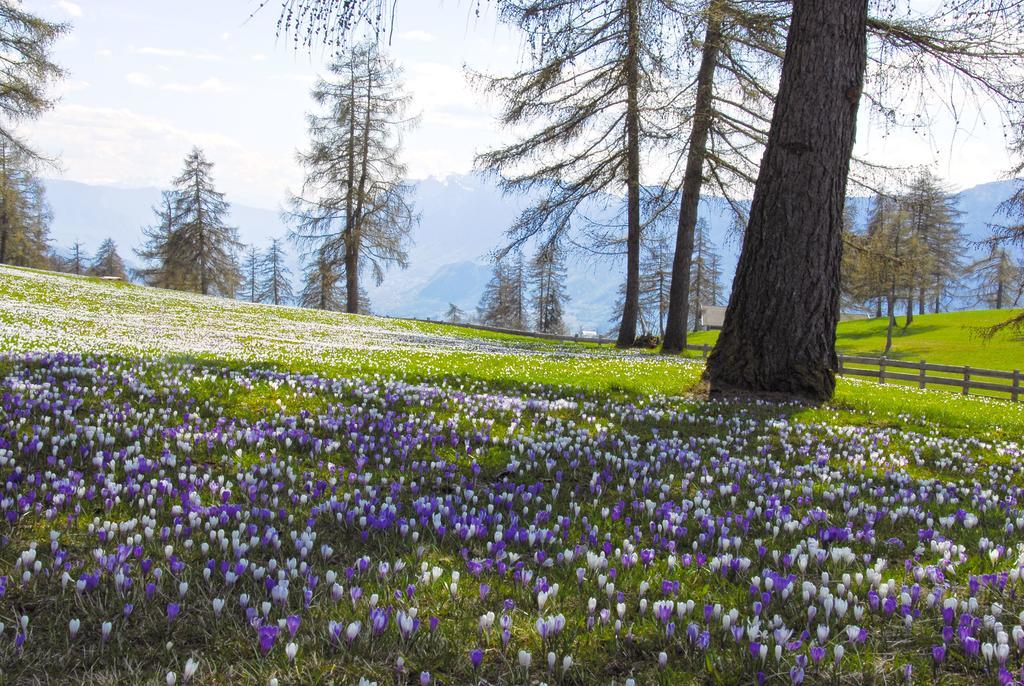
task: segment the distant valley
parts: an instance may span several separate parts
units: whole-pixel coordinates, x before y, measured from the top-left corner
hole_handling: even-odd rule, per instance
[[[408,270],[390,270],[381,286],[367,284],[373,309],[378,314],[439,319],[452,303],[472,314],[490,276],[489,253],[502,244],[504,232],[526,204],[525,198],[505,198],[492,181],[473,175],[415,181],[416,205],[422,219],[414,231]],[[152,208],[161,199],[158,188],[129,189],[84,184],[66,180],[46,180],[47,192],[54,215],[52,233],[55,247],[65,249],[78,239],[91,251],[107,236],[114,238],[128,263],[138,264],[132,250],[142,244],[141,228],[154,222]],[[569,328],[605,331],[624,271],[622,261],[581,253],[571,262],[566,286],[571,299],[567,307]],[[997,220],[996,207],[1011,194],[1015,181],[996,181],[964,190],[959,196],[966,234],[974,241],[985,237],[989,223]],[[232,204],[231,222],[239,228],[242,241],[262,248],[287,232],[279,210]],[[711,236],[723,258],[726,287],[731,280],[740,245],[724,200],[709,198],[701,202],[700,214],[711,227]],[[301,276],[300,258],[289,245],[296,290]],[[862,222],[870,202],[868,198],[854,198]]]

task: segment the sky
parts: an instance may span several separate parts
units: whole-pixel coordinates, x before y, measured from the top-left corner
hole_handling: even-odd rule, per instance
[[[54,91],[60,98],[55,108],[24,129],[33,145],[61,161],[61,169],[48,175],[86,183],[128,187],[167,187],[193,145],[200,145],[215,164],[215,179],[230,201],[276,210],[302,181],[294,155],[306,142],[305,114],[311,109],[309,90],[330,56],[326,51],[295,50],[287,39],[276,37],[277,5],[274,0],[253,16],[258,0],[23,0],[25,9],[73,25],[55,48],[54,57],[70,74]],[[389,50],[402,66],[422,124],[406,136],[404,155],[412,179],[469,173],[474,155],[509,138],[496,124],[497,105],[474,92],[466,83],[463,67],[504,74],[521,62],[522,37],[496,21],[489,2],[477,18],[475,0],[407,0],[400,3]],[[931,133],[885,130],[865,114],[859,124],[856,154],[880,163],[928,165],[957,190],[1001,178],[1011,164],[1003,143],[1003,132],[992,112],[953,124],[939,112]]]

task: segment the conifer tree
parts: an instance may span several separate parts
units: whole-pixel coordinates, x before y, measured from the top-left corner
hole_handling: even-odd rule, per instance
[[[145,243],[136,253],[148,264],[137,272],[148,285],[234,298],[243,279],[236,255],[241,248],[237,229],[226,224],[229,206],[222,193],[216,191],[212,175],[213,163],[208,160],[202,150],[196,146],[185,159],[183,172],[174,180],[174,189],[163,193],[160,205],[154,208],[158,223],[144,229]]]
[[[341,257],[342,247],[334,243],[323,243],[313,254],[308,257],[303,276],[303,287],[298,299],[300,306],[312,309],[343,312],[347,312],[347,281],[345,277],[344,263]],[[371,314],[371,309],[368,294],[363,288],[358,291],[358,309],[361,314]]]
[[[463,323],[466,319],[466,313],[454,303],[449,303],[448,309],[444,316],[444,321],[455,324]]]
[[[52,216],[45,195],[45,187],[32,171],[32,160],[24,150],[0,136],[0,263],[36,268],[47,268],[52,266],[49,232]]]
[[[91,261],[86,253],[83,245],[80,241],[76,241],[72,246],[67,257],[64,261],[64,270],[71,274],[80,275],[85,274],[88,268],[87,263]]]
[[[569,298],[565,289],[567,272],[564,259],[564,249],[556,242],[546,242],[540,246],[529,266],[529,278],[531,291],[530,302],[537,331],[544,333],[561,334],[565,332],[564,307]]]
[[[914,301],[905,294],[913,293],[920,269],[916,266],[926,257],[926,245],[915,230],[914,217],[898,197],[887,196],[881,193],[876,196],[868,221],[866,239],[861,246],[861,258],[865,263],[863,279],[870,279],[868,287],[871,291],[881,293],[885,304],[885,315],[888,321],[885,347],[882,354],[888,354],[891,350],[893,331],[896,324],[897,305],[904,297],[907,308],[907,325],[911,324]]]
[[[964,241],[957,198],[948,192],[934,175],[926,171],[917,176],[900,199],[909,214],[913,233],[924,244],[923,258],[913,266],[914,271],[912,280],[916,281],[918,313],[922,315],[930,304],[935,312],[939,312],[943,298],[959,281],[964,269]]]
[[[107,238],[100,245],[93,259],[88,272],[90,276],[111,277],[126,280],[127,276],[125,265],[117,251],[116,244],[111,238]]]
[[[1000,205],[1000,211],[1008,219],[1007,223],[995,226],[993,235],[989,238],[990,252],[987,260],[988,268],[980,267],[987,273],[979,274],[982,283],[979,295],[983,296],[987,290],[989,302],[1001,302],[1006,296],[1006,285],[1004,281],[1009,282],[1010,290],[1014,289],[1012,282],[1016,274],[1017,284],[1013,302],[1019,302],[1024,290],[1024,254],[1015,262],[1008,255],[1004,258],[1002,254],[1014,249],[1024,249],[1024,180],[1010,197]],[[989,337],[1005,329],[1013,329],[1019,332],[1024,330],[1024,314],[1020,314],[989,328],[984,334]],[[1016,146],[1017,152],[1024,155],[1024,126],[1022,124]],[[1013,171],[1018,174],[1024,173],[1024,162]],[[997,254],[999,259],[992,259]]]
[[[672,246],[668,235],[660,226],[647,228],[647,234],[642,240],[643,258],[641,265],[640,303],[645,319],[652,323],[650,327],[652,333],[656,332],[659,337],[664,337],[666,320],[669,305],[672,264]]]
[[[177,212],[177,194],[171,190],[162,193],[160,204],[153,208],[157,220],[155,224],[143,228],[144,244],[142,248],[136,250],[136,255],[148,264],[137,270],[137,275],[149,286],[168,289],[196,291],[198,287],[194,266],[185,263],[185,251],[181,245],[182,235],[177,232],[178,225]]]
[[[657,321],[657,312],[652,310],[649,302],[645,305],[642,290],[640,296],[640,306],[637,313],[637,336],[642,337],[650,336],[656,333]],[[618,326],[621,322],[621,314],[626,298],[627,283],[623,281],[619,286],[616,292],[616,298],[612,305],[608,321],[608,336],[615,336]]]
[[[662,0],[519,0],[500,3],[503,18],[526,32],[534,48],[529,65],[510,76],[475,76],[482,90],[504,100],[501,122],[506,127],[534,126],[532,132],[509,145],[478,156],[478,167],[501,176],[503,190],[538,198],[507,231],[511,248],[520,247],[536,237],[559,241],[578,229],[608,231],[610,222],[592,222],[586,212],[588,202],[607,202],[607,196],[624,197],[616,227],[625,248],[626,272],[617,342],[620,347],[633,344],[640,315],[641,232],[668,210],[671,196],[664,187],[642,185],[641,160],[665,149],[664,121],[672,111],[660,32],[673,4]]]
[[[495,260],[492,279],[487,284],[478,306],[478,317],[481,323],[491,326],[516,330],[526,329],[525,272],[521,251],[515,253]]]
[[[360,313],[360,277],[365,270],[380,284],[389,265],[407,266],[406,244],[416,219],[410,199],[411,187],[403,180],[407,170],[400,160],[401,133],[414,122],[405,115],[412,100],[403,90],[401,69],[373,43],[366,42],[343,49],[329,68],[330,77],[319,81],[313,91],[313,100],[325,111],[309,116],[310,149],[298,157],[307,174],[301,195],[292,198],[290,217],[296,226],[289,236],[300,247],[312,253],[329,244],[339,259],[315,259],[315,272],[328,265],[345,277],[345,311]]]
[[[299,297],[299,304],[305,308],[333,311],[345,311],[346,299],[344,291],[344,280],[337,266],[337,259],[330,249],[330,244],[320,246],[313,254],[311,259],[306,264],[303,277],[303,287]]]
[[[24,10],[20,1],[2,0],[0,4],[0,53],[3,57],[3,66],[0,70],[0,142],[9,154],[16,154],[28,160],[37,161],[43,159],[17,135],[16,128],[19,124],[35,119],[53,107],[55,99],[47,94],[48,86],[65,76],[63,69],[51,60],[51,51],[56,40],[71,28],[66,24],[50,22]],[[0,252],[0,263],[6,260]]]
[[[212,175],[213,163],[208,160],[202,150],[197,147],[186,157],[183,172],[174,180],[174,194],[173,221],[169,243],[176,268],[188,273],[187,283],[194,285],[196,291],[204,295],[214,294],[230,297],[236,292],[240,279],[236,255],[240,247],[237,229],[226,224],[229,206],[222,193],[216,191]]]
[[[1006,246],[990,242],[988,254],[970,265],[968,271],[976,279],[976,286],[973,291],[976,301],[992,309],[1002,309],[1006,307],[1015,307],[1019,304],[1024,284],[1024,275],[1021,264],[1016,263],[1011,252]]]
[[[243,254],[241,266],[241,275],[242,277],[239,297],[252,303],[260,302],[260,275],[261,257],[257,248],[253,246],[248,246]]]
[[[878,222],[870,223],[864,232],[858,232],[856,218],[852,203],[847,201],[844,207],[843,228],[843,240],[844,246],[841,269],[841,294],[843,307],[848,310],[874,311],[874,318],[881,318],[886,288],[884,280],[879,271],[881,264],[890,256],[876,254],[871,250],[872,230],[879,226]],[[873,204],[876,211],[882,199],[877,193]]]
[[[260,262],[260,300],[276,305],[281,305],[289,302],[293,299],[291,280],[290,282],[291,272],[285,261],[286,257],[279,239],[274,238]]]
[[[691,283],[689,291],[691,299],[689,310],[691,314],[692,324],[691,329],[696,330],[700,327],[703,306],[717,306],[721,304],[722,292],[720,257],[717,253],[711,239],[706,221],[702,219],[697,222],[695,233],[691,275]]]

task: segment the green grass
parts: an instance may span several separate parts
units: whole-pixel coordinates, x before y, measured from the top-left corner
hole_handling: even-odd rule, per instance
[[[246,427],[265,420],[276,426],[306,426],[320,439],[340,438],[340,447],[329,461],[276,439],[231,450],[197,435],[190,442],[189,466],[232,482],[244,470],[260,480],[270,452],[287,462],[292,496],[330,475],[328,463],[366,476],[366,481],[341,480],[340,495],[417,480],[424,496],[451,498],[451,486],[471,474],[470,461],[478,463],[481,494],[508,477],[518,490],[566,485],[529,505],[536,512],[584,514],[616,545],[656,530],[609,517],[603,510],[620,505],[638,521],[649,501],[687,499],[718,519],[710,548],[738,510],[767,504],[761,471],[784,480],[767,493],[799,519],[823,514],[838,526],[850,520],[849,499],[889,513],[904,480],[924,489],[960,482],[963,496],[929,506],[929,514],[948,517],[960,507],[979,512],[978,529],[945,531],[966,551],[964,561],[948,570],[949,594],[965,598],[965,575],[994,569],[979,552],[980,538],[1006,539],[1005,520],[1017,515],[1007,490],[1021,485],[1019,436],[1024,435],[1024,405],[840,378],[834,401],[817,407],[763,403],[707,403],[691,395],[703,368],[696,362],[594,345],[563,343],[437,324],[269,307],[0,267],[0,351],[17,353],[39,350],[72,351],[102,357],[114,370],[77,411],[77,422],[106,421],[118,449],[142,441],[148,454],[168,448],[159,432],[133,439],[119,434],[115,408],[151,408],[160,428],[176,426],[185,413],[214,425],[224,416]],[[485,572],[492,589],[487,601],[477,593],[477,579],[466,573],[457,598],[438,583],[421,583],[415,601],[423,614],[444,617],[439,633],[405,644],[393,636],[363,640],[353,649],[324,649],[327,621],[356,618],[354,603],[327,604],[323,584],[299,631],[300,659],[291,665],[280,646],[262,658],[237,606],[219,626],[209,602],[227,591],[198,574],[207,554],[186,553],[191,596],[173,628],[163,614],[179,579],[161,587],[155,610],[142,603],[138,584],[131,596],[137,613],[131,623],[119,618],[125,598],[109,587],[82,597],[60,589],[57,573],[23,585],[10,581],[0,619],[12,628],[22,612],[34,616],[26,660],[11,649],[11,628],[0,640],[0,682],[44,683],[52,672],[83,683],[156,682],[194,653],[204,658],[196,684],[266,684],[271,675],[286,683],[355,683],[360,674],[394,684],[397,654],[448,684],[471,683],[467,648],[486,647],[485,674],[491,683],[522,683],[514,652],[523,646],[534,652],[533,682],[620,683],[630,674],[640,683],[750,683],[760,665],[723,633],[705,657],[665,640],[664,629],[649,615],[638,615],[639,585],[671,577],[681,582],[685,598],[744,609],[749,606],[749,579],[727,577],[703,567],[619,567],[616,582],[629,601],[629,630],[617,636],[610,626],[582,631],[588,595],[602,597],[591,574],[583,587],[573,568],[584,560],[537,570],[563,589],[542,614],[531,586]],[[484,556],[484,547],[435,537],[428,525],[417,543],[391,533],[361,537],[356,527],[327,522],[316,533],[335,550],[329,562],[313,561],[342,570],[364,553],[376,560],[409,562],[399,575],[355,581],[388,602],[419,578],[420,563],[458,570],[463,556]],[[809,672],[808,683],[893,683],[902,663],[913,662],[917,679],[928,679],[937,621],[929,615],[911,628],[868,614],[873,640],[861,653],[849,652],[841,681],[827,665]],[[135,499],[91,503],[76,518],[52,520],[40,509],[0,533],[11,538],[0,550],[0,573],[16,580],[15,558],[33,542],[48,540],[50,529],[60,529],[79,575],[98,544],[87,528],[94,521],[134,518]],[[461,440],[420,448],[407,463],[383,426],[373,434],[373,474],[354,469],[348,429],[337,434],[314,420],[353,408],[367,422],[393,411],[396,426],[414,423],[445,439],[457,430]],[[935,551],[912,552],[924,524],[912,517],[880,517],[874,524],[878,540],[856,542],[857,550],[893,558],[885,577],[916,584],[901,562],[903,553],[924,564],[935,562]],[[505,438],[543,439],[554,427],[600,457],[599,470],[585,462],[553,477],[540,454],[524,460]],[[773,555],[759,559],[756,540],[777,554],[793,550],[804,534],[768,530],[757,516],[739,552],[754,559],[753,575],[772,564]],[[338,391],[260,377],[263,369],[366,379],[378,391],[366,402],[358,381]],[[672,434],[705,456],[683,480],[676,463],[646,452],[647,443]],[[512,649],[476,629],[480,614],[498,608],[503,597],[516,601]],[[964,313],[940,327],[921,317],[922,339],[942,339],[949,350],[976,318]],[[424,383],[444,391],[431,399],[384,399],[385,378]],[[557,612],[576,620],[561,639],[545,644],[532,627],[537,615]],[[935,683],[976,684],[988,667],[973,663],[936,675]],[[574,655],[578,665],[566,678],[542,674],[545,651]],[[1024,607],[1016,590],[1008,598],[986,590],[979,600],[1004,604],[1007,627]],[[790,626],[803,627],[807,616],[796,597],[774,608]],[[19,439],[40,428],[49,433],[49,408],[39,407],[18,429]],[[504,402],[546,396],[572,402],[540,410]],[[291,498],[287,503],[290,529],[310,517],[308,505]],[[124,627],[106,647],[99,644],[99,623],[112,618]],[[135,385],[120,383],[128,369],[160,393],[149,398]],[[680,540],[680,551],[697,550],[698,518]],[[0,380],[6,377],[32,362],[0,358]],[[769,683],[788,683],[789,661],[770,668]],[[63,368],[45,382],[79,384],[78,372]],[[82,636],[72,645],[65,629],[72,617],[83,619]],[[17,393],[41,393],[43,375],[14,387]],[[255,551],[260,562],[295,554],[287,544],[281,552]],[[577,520],[558,549],[567,548],[584,533]],[[145,542],[146,555],[162,559],[164,541]],[[659,671],[655,656],[667,644],[672,666]],[[602,493],[591,488],[599,471],[614,479]],[[615,403],[655,411],[641,420]],[[720,474],[736,456],[746,461],[744,470]],[[1017,341],[993,341],[1010,360]],[[244,589],[262,599],[266,590],[250,579]],[[969,501],[966,483],[974,482],[982,505]],[[193,491],[207,506],[214,496],[208,487]],[[181,463],[166,479],[185,484]],[[177,524],[166,504],[159,525]],[[856,322],[872,346],[871,322]],[[828,564],[834,581],[850,567]],[[525,499],[508,513],[526,516]],[[698,334],[691,342],[711,342],[714,334]],[[805,578],[822,584],[816,567]],[[208,531],[196,531],[196,542],[209,540]],[[652,475],[666,488],[647,487]],[[853,340],[844,323],[840,341]],[[405,505],[413,494],[395,495]]]
[[[1004,330],[989,340],[984,337],[981,331],[1020,314],[1023,310],[979,310],[972,311],[919,315],[915,315],[911,326],[904,327],[905,317],[898,317],[889,358],[916,362],[923,359],[932,364],[967,365],[978,368],[1009,371],[1024,368],[1024,338],[1018,333]],[[837,350],[843,354],[870,356],[880,356],[884,350],[888,320],[882,318],[842,322],[837,329]],[[689,341],[693,344],[714,344],[718,335],[717,331],[692,333]]]
[[[571,392],[680,396],[690,394],[699,383],[702,370],[698,360],[688,362],[643,351],[620,352],[607,345],[556,341],[485,331],[439,323],[349,315],[287,307],[255,305],[112,282],[0,266],[0,349],[20,351],[39,350],[97,351],[128,357],[139,354],[206,361],[238,367],[254,364],[288,370],[338,376],[387,376],[429,382],[455,378],[483,381],[497,388],[526,388],[539,383]],[[869,422],[939,423],[951,431],[999,435],[1024,433],[1024,406],[943,391],[925,391],[841,378],[831,408],[858,413]],[[919,316],[908,329],[897,329],[893,357],[1006,369],[1024,365],[1024,343],[1005,332],[990,341],[979,340],[975,331],[1010,316],[1011,312],[982,311]],[[840,351],[876,355],[884,338],[884,319],[841,323],[838,338]],[[718,332],[699,332],[690,336],[691,344],[713,344]]]

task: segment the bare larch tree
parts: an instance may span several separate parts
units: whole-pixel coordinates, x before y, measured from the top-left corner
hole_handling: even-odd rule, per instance
[[[410,200],[411,188],[404,180],[406,169],[400,160],[402,132],[416,121],[407,116],[411,98],[403,91],[401,70],[375,43],[363,42],[343,49],[329,68],[330,76],[316,83],[312,99],[325,111],[308,116],[310,148],[298,155],[307,176],[301,194],[293,197],[288,218],[295,225],[289,236],[300,248],[315,256],[316,270],[328,267],[341,271],[345,280],[346,312],[359,313],[360,275],[366,268],[378,284],[383,281],[385,269],[392,264],[405,268],[410,232],[417,219]]]

